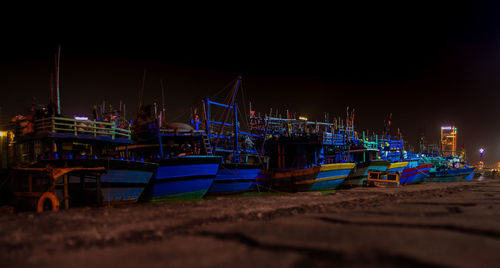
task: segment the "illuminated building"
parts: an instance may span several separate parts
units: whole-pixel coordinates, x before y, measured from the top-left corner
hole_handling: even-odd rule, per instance
[[[452,155],[456,155],[457,153],[456,147],[457,143],[457,128],[453,126],[443,126],[445,127],[441,127],[441,149],[443,156]]]

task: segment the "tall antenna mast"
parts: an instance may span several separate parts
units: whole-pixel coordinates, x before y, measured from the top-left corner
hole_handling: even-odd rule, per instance
[[[163,79],[160,80],[162,92],[162,111],[165,111],[165,103],[164,92]]]
[[[143,98],[144,88],[146,76],[146,69],[144,69],[142,84],[141,88],[138,93],[138,108],[137,108],[139,112],[140,107],[141,109]]]
[[[60,61],[61,45],[59,45],[58,48],[56,66],[56,91],[57,111],[57,115],[59,115],[61,114],[60,97]]]
[[[54,108],[54,93],[53,76],[53,72],[51,72],[50,75],[50,106],[51,116],[54,116],[55,113]]]

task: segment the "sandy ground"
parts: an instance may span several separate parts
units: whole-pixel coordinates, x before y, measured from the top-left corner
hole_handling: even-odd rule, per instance
[[[145,204],[114,208],[83,208],[39,214],[35,213],[12,213],[7,210],[0,211],[0,267],[7,267],[138,267],[219,267],[223,266],[248,267],[342,266],[355,267],[377,266],[392,267],[412,266],[500,267],[500,180],[484,180],[472,182],[415,185],[396,188],[357,188],[324,195],[314,192],[279,196],[232,198],[164,204]]]

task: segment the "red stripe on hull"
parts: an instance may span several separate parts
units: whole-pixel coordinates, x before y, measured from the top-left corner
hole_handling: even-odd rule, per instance
[[[403,170],[403,173],[407,173],[411,172],[424,168],[431,168],[433,164],[431,163],[422,165],[412,168]]]

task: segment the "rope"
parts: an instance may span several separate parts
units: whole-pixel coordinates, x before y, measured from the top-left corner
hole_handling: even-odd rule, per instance
[[[249,117],[248,110],[246,104],[245,96],[243,86],[243,82],[241,86],[240,85],[241,91],[242,99],[244,111],[243,114],[244,116],[247,129],[250,129],[250,124],[248,119]]]

